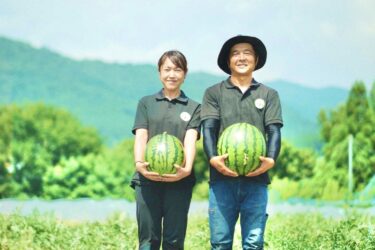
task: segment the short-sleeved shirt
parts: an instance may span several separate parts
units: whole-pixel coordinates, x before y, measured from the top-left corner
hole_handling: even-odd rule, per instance
[[[200,131],[200,111],[201,107],[200,104],[189,98],[188,98],[182,90],[180,96],[174,99],[170,100],[164,96],[162,89],[159,92],[153,95],[143,97],[138,104],[134,125],[132,131],[134,135],[136,130],[142,128],[148,130],[148,141],[154,136],[166,132],[177,137],[181,142],[183,144],[186,132],[189,129],[193,129],[197,130],[199,139]],[[133,175],[132,185],[148,184],[147,185],[155,183],[137,172]],[[195,178],[194,171],[192,171],[191,175],[182,179],[183,180],[178,181],[179,184],[193,185],[195,182]]]
[[[242,93],[240,89],[231,83],[230,78],[210,87],[206,91],[203,99],[201,115],[201,121],[211,118],[220,120],[220,130],[219,134],[221,134],[224,129],[233,124],[243,122],[251,124],[257,127],[266,138],[265,131],[265,127],[270,124],[278,124],[283,125],[281,107],[279,97],[277,91],[258,82],[253,79],[252,83],[245,93]],[[223,175],[214,168],[210,167],[210,180],[212,181],[233,178]],[[239,177],[241,178],[245,178],[250,181],[258,181],[266,183],[270,183],[268,172],[255,177]]]

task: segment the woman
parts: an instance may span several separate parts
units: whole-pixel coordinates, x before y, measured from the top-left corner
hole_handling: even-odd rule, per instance
[[[199,138],[200,122],[200,104],[188,98],[180,88],[183,83],[188,70],[185,56],[180,51],[166,51],[159,60],[158,67],[160,78],[163,88],[156,94],[144,97],[139,101],[133,131],[135,138],[134,151],[136,172],[131,183],[136,192],[139,249],[159,249],[162,241],[162,249],[183,249],[187,223],[187,216],[190,204],[195,177],[192,170],[195,153],[195,142]],[[147,169],[148,163],[144,160],[147,141],[154,136],[166,132],[175,136],[183,142],[185,154],[185,166],[176,166],[176,174],[166,174],[162,176]]]

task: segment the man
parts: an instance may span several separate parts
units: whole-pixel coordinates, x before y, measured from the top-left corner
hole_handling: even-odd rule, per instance
[[[255,37],[239,35],[231,38],[224,43],[218,57],[218,66],[226,73],[230,75],[228,79],[208,88],[205,93],[202,106],[201,117],[203,127],[204,143],[204,148],[210,164],[209,215],[211,242],[212,249],[232,249],[233,237],[235,225],[240,214],[242,242],[243,249],[263,249],[263,239],[265,226],[267,218],[266,210],[268,197],[267,185],[270,183],[267,171],[273,167],[279,153],[281,140],[280,129],[283,125],[280,101],[276,91],[256,81],[253,77],[253,72],[263,67],[266,61],[267,51],[262,41]],[[245,122],[256,126],[266,138],[267,152],[265,157],[260,157],[261,163],[260,167],[244,176],[240,176],[225,165],[226,155],[217,155],[217,145],[218,137],[225,128],[233,124]]]

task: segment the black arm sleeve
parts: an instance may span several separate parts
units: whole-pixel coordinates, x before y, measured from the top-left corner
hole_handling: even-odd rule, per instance
[[[213,156],[217,156],[217,144],[220,125],[220,121],[216,119],[210,118],[208,119],[207,119],[202,122],[203,130],[203,140],[204,150],[209,161]]]
[[[267,126],[266,125],[267,143],[267,155],[265,156],[272,158],[276,161],[280,151],[281,145],[281,131],[280,133],[281,124],[276,124],[274,123]]]

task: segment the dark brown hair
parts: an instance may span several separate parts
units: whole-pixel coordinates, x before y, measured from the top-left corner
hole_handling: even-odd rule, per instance
[[[175,50],[172,50],[165,52],[160,58],[158,62],[158,69],[160,72],[160,69],[163,64],[168,57],[172,62],[174,64],[178,67],[182,69],[184,72],[186,74],[188,70],[187,65],[187,61],[185,57],[180,51]]]

